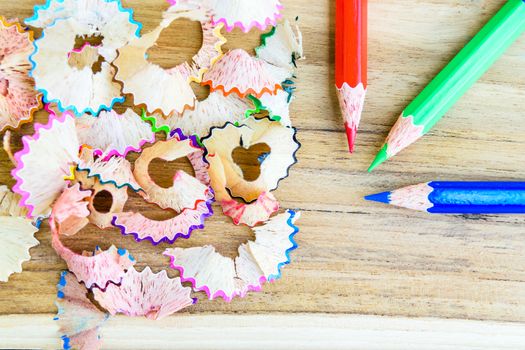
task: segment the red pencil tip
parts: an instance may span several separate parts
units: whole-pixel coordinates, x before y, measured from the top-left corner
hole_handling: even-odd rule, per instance
[[[347,137],[349,149],[350,154],[351,153],[353,153],[355,148],[355,142],[357,134],[357,128],[350,128],[346,122],[345,125],[345,129]]]

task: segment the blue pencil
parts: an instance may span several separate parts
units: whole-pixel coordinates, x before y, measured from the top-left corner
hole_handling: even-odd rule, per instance
[[[441,182],[437,181],[410,186],[389,192],[380,193],[364,197],[368,200],[435,214],[525,214],[525,182]]]

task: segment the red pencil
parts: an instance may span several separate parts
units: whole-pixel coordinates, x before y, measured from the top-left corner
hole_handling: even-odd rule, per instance
[[[354,152],[354,145],[357,131],[363,109],[367,86],[367,0],[336,0],[336,40],[335,44],[336,52],[336,86],[341,109],[343,114],[350,152]]]

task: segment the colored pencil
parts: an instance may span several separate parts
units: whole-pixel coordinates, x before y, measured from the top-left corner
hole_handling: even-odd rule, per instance
[[[384,144],[368,170],[371,171],[384,161],[392,157],[427,133],[459,99],[489,68],[525,30],[525,0],[509,0],[502,8],[438,75],[431,82],[402,113],[397,122],[391,130]]]
[[[368,0],[336,0],[336,33],[335,52],[336,87],[340,106],[345,122],[345,129],[347,136],[350,153],[353,153],[357,131],[361,119],[367,87],[367,12]]]
[[[379,193],[365,197],[367,200],[389,204],[400,207],[437,214],[525,214],[525,182],[430,182],[406,187],[390,192]]]

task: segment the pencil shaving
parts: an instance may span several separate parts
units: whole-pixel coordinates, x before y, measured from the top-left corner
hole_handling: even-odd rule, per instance
[[[93,149],[93,154],[106,160],[113,156],[125,157],[131,152],[140,152],[142,147],[146,144],[155,142],[155,135],[151,129],[150,125],[131,109],[127,109],[122,115],[113,110],[109,111],[101,111],[97,118],[90,115],[85,115],[76,119],[76,127],[80,143]]]
[[[77,281],[74,275],[70,272],[64,271],[61,275],[59,283],[57,286],[57,299],[55,303],[58,309],[55,319],[57,321],[64,349],[78,349],[93,350],[100,349],[102,345],[102,341],[100,333],[100,328],[109,317],[98,309],[87,297],[88,289]]]
[[[228,32],[232,31],[235,27],[240,28],[243,32],[247,33],[253,28],[263,31],[269,26],[273,26],[282,16],[280,11],[284,8],[279,0],[259,1],[255,2],[247,0],[206,0],[213,11],[213,20],[215,24],[223,23]]]
[[[203,76],[203,84],[210,86],[211,91],[221,91],[225,96],[234,93],[243,98],[249,95],[253,95],[258,98],[265,94],[275,94],[282,88],[281,83],[289,78],[291,74],[287,69],[270,64],[263,60],[255,57],[250,56],[247,52],[241,49],[235,49],[227,53],[216,62]]]
[[[27,22],[38,23],[40,16],[46,17],[40,23],[43,27],[43,34],[35,43],[35,50],[30,59],[33,65],[31,75],[35,80],[36,88],[44,94],[44,101],[57,103],[60,110],[73,110],[78,117],[88,112],[95,116],[102,110],[110,110],[115,103],[125,101],[120,92],[120,85],[113,81],[115,71],[111,64],[117,55],[117,50],[138,34],[140,25],[132,20],[130,13],[122,8],[119,1],[88,0],[76,1],[71,0],[63,1],[51,0],[46,7],[38,8],[34,18]],[[90,37],[98,37],[101,43],[99,46],[93,46],[88,43],[79,50],[74,50],[77,37]],[[101,60],[99,71],[95,69],[93,59]],[[83,62],[81,66],[74,65],[75,60],[70,61],[72,56],[80,56],[75,63]],[[60,13],[71,15],[67,17],[61,17]]]
[[[70,271],[74,273],[79,282],[83,282],[88,288],[95,287],[105,289],[109,283],[119,284],[127,269],[134,265],[135,261],[128,251],[111,246],[108,250],[102,251],[98,248],[93,252],[85,252],[81,255],[76,253],[64,246],[60,239],[62,233],[60,228],[63,223],[71,220],[72,218],[84,222],[90,213],[87,207],[88,203],[85,199],[91,195],[91,191],[80,191],[79,186],[77,185],[66,190],[54,206],[52,214],[49,221],[52,233],[52,246],[59,255],[66,263]]]
[[[82,189],[87,190],[91,190],[92,194],[88,201],[88,207],[90,214],[88,218],[90,223],[95,225],[102,229],[105,229],[113,226],[112,223],[114,215],[118,213],[123,213],[125,205],[128,199],[127,187],[117,188],[113,183],[102,184],[97,177],[89,178],[86,171],[76,171],[75,178],[81,185]],[[100,212],[95,205],[95,197],[104,192],[108,193],[111,197],[111,206],[107,212]]]
[[[17,21],[9,22],[0,16],[0,132],[8,128],[18,129],[21,124],[32,121],[33,115],[41,106],[40,94],[35,91],[35,85],[34,80],[28,74],[31,68],[29,57],[33,50],[33,33],[30,31],[25,31]]]
[[[113,183],[118,189],[126,186],[137,192],[142,189],[135,179],[132,171],[130,162],[125,159],[126,158],[116,156],[105,160],[101,158],[95,159],[92,149],[87,148],[83,148],[77,168],[80,171],[87,171],[87,177],[97,177],[102,184]]]
[[[181,170],[176,171],[173,178],[173,185],[168,188],[164,188],[154,182],[149,173],[149,167],[152,161],[157,158],[167,161],[174,161],[179,158],[187,157],[196,152],[202,155],[202,148],[199,146],[194,137],[188,137],[181,133],[180,130],[175,130],[173,135],[168,141],[161,141],[146,149],[142,153],[135,163],[134,174],[136,180],[143,190],[140,194],[149,202],[155,203],[163,209],[171,209],[177,212],[180,212],[185,209],[194,209],[199,202],[207,201],[209,188],[198,179]]]
[[[240,197],[248,202],[254,201],[264,192],[270,192],[276,189],[280,180],[288,176],[289,170],[297,161],[295,155],[300,146],[295,137],[297,131],[293,128],[285,127],[278,122],[265,118],[261,119],[247,118],[240,127],[229,123],[222,128],[213,128],[209,136],[201,141],[209,154],[219,158],[225,173],[226,186],[234,197]],[[257,158],[260,165],[260,174],[255,180],[247,181],[240,166],[233,159],[233,151],[238,147],[248,150],[257,145],[266,145],[270,150],[266,153],[262,154]],[[211,165],[210,170],[212,179],[216,169]],[[221,189],[214,188],[217,193]]]
[[[213,214],[211,206],[212,199],[196,204],[195,208],[186,209],[179,213],[171,219],[161,220],[150,219],[139,213],[131,212],[118,213],[114,216],[113,225],[121,230],[122,235],[131,235],[138,241],[149,241],[151,244],[156,245],[163,242],[171,244],[180,238],[188,239],[194,229],[204,229],[204,220]]]
[[[25,218],[27,211],[23,208],[19,206],[20,196],[11,192],[6,186],[0,186],[0,234],[3,243],[0,247],[0,282],[7,282],[11,274],[22,272],[22,264],[31,258],[29,253],[29,249],[39,244],[38,240],[34,239],[34,235],[39,229],[33,225],[30,220]]]
[[[76,164],[79,160],[78,155],[80,145],[76,134],[74,118],[67,112],[59,117],[50,113],[48,125],[35,124],[35,133],[31,136],[26,136],[22,139],[24,145],[23,149],[15,154],[16,166],[12,173],[17,182],[12,190],[22,196],[21,204],[28,209],[28,216],[35,217],[48,216],[51,211],[51,206],[63,190],[67,187],[67,182],[63,179],[71,175],[71,166]]]
[[[205,137],[209,132],[211,128],[221,126],[228,122],[235,122],[243,120],[246,112],[251,106],[249,99],[243,99],[234,94],[226,96],[219,92],[211,92],[205,100],[201,101],[197,101],[193,110],[187,110],[181,115],[171,115],[166,118],[157,113],[149,116],[144,116],[144,119],[151,122],[155,130],[163,131],[167,134],[178,127],[185,135],[195,135],[199,137]]]
[[[284,20],[276,25],[270,33],[262,35],[262,44],[255,49],[257,57],[262,59],[275,66],[285,68],[292,72],[297,68],[297,61],[304,58],[302,35],[297,23],[294,28],[288,20]]]
[[[187,109],[193,109],[196,102],[196,97],[189,82],[200,82],[203,74],[222,54],[221,47],[226,41],[220,33],[220,28],[216,28],[211,24],[209,10],[199,2],[182,0],[168,9],[163,15],[163,19],[160,25],[153,31],[131,41],[129,45],[119,50],[119,57],[114,61],[117,68],[116,79],[122,82],[124,93],[133,94],[136,105],[145,105],[147,110],[151,114],[159,112],[166,116],[183,113]],[[191,62],[185,62],[169,69],[165,69],[149,61],[147,51],[154,46],[161,33],[165,29],[174,21],[183,18],[200,22],[203,32],[203,43],[201,49],[193,58]]]
[[[120,314],[124,314],[128,316],[137,317],[143,316],[153,320],[159,320],[190,306],[195,302],[190,296],[191,288],[182,286],[180,278],[169,279],[165,270],[155,275],[148,266],[142,272],[138,272],[132,267],[128,271],[122,280],[120,286],[111,285],[104,291],[94,290],[95,300],[113,315]]]
[[[211,155],[207,157],[210,165],[210,172],[211,184],[214,189],[216,201],[220,204],[225,215],[231,218],[235,225],[245,225],[252,227],[269,219],[272,214],[276,213],[279,209],[279,204],[275,197],[270,193],[263,193],[258,197],[256,201],[248,204],[232,198],[229,192],[226,188],[226,174],[222,163],[219,157]]]
[[[274,217],[261,226],[254,229],[256,239],[240,246],[238,250],[238,255],[235,259],[227,258],[216,252],[214,247],[210,246],[187,248],[170,248],[163,253],[171,259],[171,267],[179,271],[183,282],[190,282],[194,290],[205,292],[210,300],[220,297],[229,302],[235,297],[245,297],[248,292],[261,290],[263,284],[267,281],[272,281],[281,277],[281,267],[290,262],[290,252],[297,248],[294,238],[299,229],[294,225],[300,214],[292,211],[287,212]]]
[[[255,106],[255,110],[249,111],[249,114],[252,115],[260,113],[264,111],[268,111],[268,116],[273,120],[278,121],[284,126],[290,127],[292,126],[290,114],[290,105],[294,97],[287,92],[283,90],[279,90],[275,95],[264,94],[260,99],[254,99]]]

